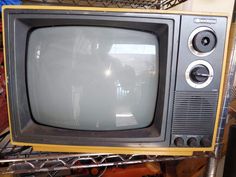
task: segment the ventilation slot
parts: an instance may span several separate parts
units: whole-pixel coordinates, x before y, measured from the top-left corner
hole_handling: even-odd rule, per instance
[[[214,127],[216,111],[218,96],[218,92],[175,92],[174,108],[173,119],[172,131],[172,135],[212,135],[213,127]]]

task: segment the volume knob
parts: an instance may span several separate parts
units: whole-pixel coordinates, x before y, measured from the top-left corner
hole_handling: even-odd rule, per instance
[[[177,137],[174,141],[175,146],[180,147],[184,146],[184,139],[180,137]]]
[[[215,31],[208,27],[201,26],[203,27],[196,28],[190,35],[188,41],[188,45],[190,50],[194,55],[199,56],[205,56],[209,55],[213,52],[216,47],[217,43],[217,37]]]
[[[210,147],[211,145],[211,140],[210,142],[209,138],[205,137],[203,137],[200,142],[200,145],[204,147]]]
[[[203,30],[205,31],[201,31],[197,33],[194,37],[192,43],[193,41],[193,46],[196,51],[199,52],[204,53],[212,51],[215,47],[216,45],[216,41],[217,43],[216,37],[213,31],[209,30]]]
[[[197,139],[193,137],[191,138],[189,138],[187,142],[187,145],[190,147],[194,147],[198,146]]]

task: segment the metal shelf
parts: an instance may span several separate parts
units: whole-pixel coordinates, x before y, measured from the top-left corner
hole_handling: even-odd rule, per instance
[[[164,10],[169,9],[177,5],[186,1],[188,0],[23,0],[23,4],[29,4],[48,5],[57,5],[72,6],[76,6],[95,7],[100,7],[119,8],[133,8],[152,9],[160,9]]]
[[[7,174],[11,173],[18,174],[26,173],[43,172],[52,172],[71,169],[78,169],[87,168],[102,167],[119,166],[124,165],[137,164],[149,162],[160,162],[167,161],[180,160],[188,158],[197,158],[210,157],[206,154],[202,154],[197,156],[185,157],[168,157],[153,155],[139,155],[135,154],[131,155],[109,154],[105,153],[99,154],[85,154],[63,153],[41,152],[36,152],[32,150],[32,147],[26,147],[14,146],[10,144],[9,137],[9,133],[8,131],[4,134],[2,134],[2,138],[0,144],[0,164],[5,167],[0,168],[0,174]]]

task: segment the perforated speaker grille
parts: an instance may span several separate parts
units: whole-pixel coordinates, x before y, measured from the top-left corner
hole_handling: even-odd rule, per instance
[[[213,127],[214,127],[215,119],[217,104],[218,96],[218,92],[183,92],[177,91],[176,93],[175,91],[174,107],[173,118],[172,131],[172,135],[212,135]]]

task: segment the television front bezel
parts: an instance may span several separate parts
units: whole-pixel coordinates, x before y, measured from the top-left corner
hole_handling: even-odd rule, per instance
[[[170,122],[172,110],[171,105],[173,101],[174,85],[177,54],[172,51],[177,51],[178,34],[180,17],[173,15],[163,15],[155,14],[151,17],[144,14],[105,13],[94,11],[71,11],[69,14],[68,11],[53,11],[43,10],[39,11],[31,10],[13,10],[9,9],[4,11],[4,16],[8,22],[5,26],[5,34],[7,39],[6,44],[7,57],[6,64],[8,80],[9,96],[9,103],[11,115],[12,135],[13,141],[32,143],[60,144],[67,145],[88,145],[111,146],[134,146],[138,147],[143,146],[147,147],[152,146],[161,146],[169,144],[169,137],[167,132],[171,125],[166,122]],[[119,28],[144,31],[155,34],[159,43],[159,61],[156,62],[159,64],[158,72],[159,78],[156,108],[152,124],[147,127],[136,129],[116,131],[83,131],[66,129],[48,126],[35,122],[32,114],[30,110],[30,105],[27,90],[27,63],[27,51],[28,39],[31,32],[36,29],[51,26],[97,26]]]

